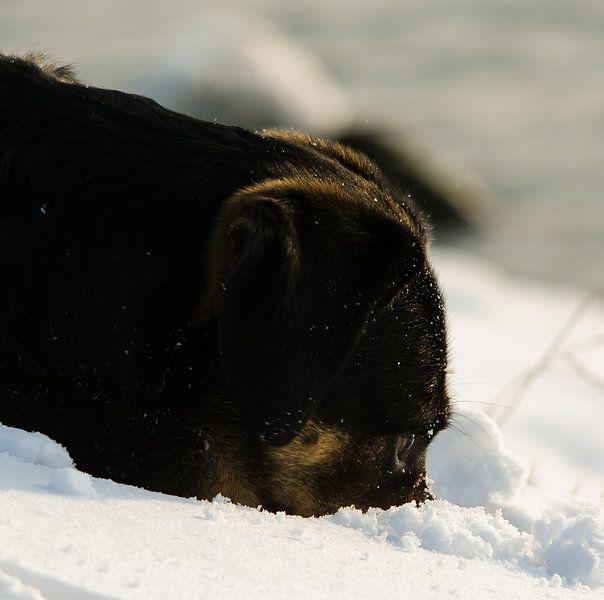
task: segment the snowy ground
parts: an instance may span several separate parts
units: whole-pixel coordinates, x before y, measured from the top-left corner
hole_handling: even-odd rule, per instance
[[[602,340],[604,333],[604,308],[595,302],[584,306],[566,329],[562,328],[584,295],[552,288],[539,289],[513,282],[466,257],[440,253],[436,258],[449,301],[454,359],[452,381],[458,415],[453,428],[437,436],[429,457],[429,471],[438,500],[419,508],[405,506],[363,514],[351,508],[321,519],[305,519],[236,506],[219,497],[212,503],[171,497],[92,478],[74,469],[66,451],[44,436],[0,426],[0,599],[213,598],[359,598],[384,597],[451,598],[604,598],[604,522],[603,487],[604,444],[598,430],[604,419]],[[510,412],[482,401],[516,405]]]

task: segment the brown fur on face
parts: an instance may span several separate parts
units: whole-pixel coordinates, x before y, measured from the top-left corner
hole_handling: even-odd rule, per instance
[[[291,513],[307,516],[328,513],[329,499],[320,493],[321,478],[337,468],[337,464],[351,442],[351,436],[339,429],[322,425],[310,419],[304,426],[298,435],[289,443],[281,447],[267,449],[265,460],[270,477],[270,485],[272,500],[276,506]]]
[[[430,497],[426,487],[423,455],[406,469],[393,472],[391,461],[395,439],[391,436],[375,436],[362,439],[340,427],[330,426],[311,419],[292,441],[281,447],[264,447],[260,461],[262,477],[250,480],[244,464],[240,470],[232,470],[239,456],[225,448],[229,454],[216,462],[219,476],[209,494],[204,490],[203,497],[211,498],[217,493],[227,496],[235,502],[303,516],[318,516],[335,512],[342,506],[353,505],[364,510],[372,506],[385,508],[411,501],[419,503]]]

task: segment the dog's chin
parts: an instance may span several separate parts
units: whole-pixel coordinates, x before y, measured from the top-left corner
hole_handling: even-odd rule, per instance
[[[337,512],[342,507],[353,507],[364,512],[372,508],[387,510],[392,507],[410,503],[419,505],[433,498],[426,483],[425,473],[420,473],[413,482],[400,480],[366,486],[359,482],[350,482],[351,487],[356,484],[357,488],[354,494],[344,498],[341,494],[328,495],[324,494],[313,496],[307,492],[302,499],[291,495],[287,497],[277,498],[270,495],[261,502],[263,508],[271,512],[283,512],[303,516],[321,516]]]

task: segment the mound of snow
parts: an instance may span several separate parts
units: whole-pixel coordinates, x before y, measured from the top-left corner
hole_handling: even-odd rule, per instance
[[[509,561],[515,565],[528,564],[527,560],[531,555],[531,537],[520,532],[499,514],[493,515],[487,514],[483,508],[461,508],[444,501],[431,501],[422,506],[407,505],[392,508],[386,511],[371,509],[365,514],[353,508],[343,508],[334,516],[324,517],[331,522],[358,530],[372,539],[382,540],[408,551],[413,551],[420,548],[470,559],[480,559]]]
[[[514,498],[525,485],[528,474],[525,465],[505,447],[502,435],[494,421],[483,413],[463,405],[454,406],[451,428],[438,434],[429,448],[427,466],[433,489],[436,496],[462,506],[499,506],[501,502]]]
[[[560,510],[546,513],[534,521],[531,533],[521,531],[504,518],[500,510],[491,515],[482,507],[468,508],[456,506],[444,501],[431,501],[420,507],[409,505],[394,507],[386,511],[372,509],[364,514],[353,508],[342,508],[335,516],[323,517],[333,523],[356,529],[371,539],[387,542],[407,552],[423,549],[467,559],[474,559],[502,561],[509,567],[534,576],[558,577],[568,583],[579,583],[594,587],[604,586],[604,514],[594,506],[586,505],[572,512]]]
[[[90,476],[76,469],[70,456],[65,448],[42,434],[36,432],[28,433],[21,430],[5,426],[0,424],[0,456],[4,455],[3,468],[0,469],[0,490],[4,489],[21,488],[30,489],[32,485],[31,476],[36,482],[36,487],[56,493],[70,495],[92,495],[96,493]],[[23,463],[30,463],[35,468],[29,469],[23,469]],[[40,481],[41,476],[44,481]]]
[[[7,453],[26,462],[53,468],[66,468],[73,467],[73,462],[66,449],[46,436],[39,433],[31,433],[27,435],[23,435],[23,431],[0,424],[0,453]]]
[[[46,600],[40,591],[33,587],[25,584],[19,579],[4,573],[0,569],[0,597],[3,600]]]
[[[604,587],[604,517],[602,511],[593,506],[574,506],[569,505],[554,512],[547,513],[535,521],[532,530],[536,541],[541,549],[542,558],[550,572],[558,573],[570,581],[582,582],[592,587]]]

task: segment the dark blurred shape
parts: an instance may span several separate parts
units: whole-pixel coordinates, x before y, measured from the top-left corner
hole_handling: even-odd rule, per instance
[[[265,128],[288,128],[343,142],[365,153],[379,165],[395,188],[410,196],[419,208],[431,219],[437,240],[461,231],[477,230],[480,209],[489,196],[486,186],[474,175],[460,167],[447,164],[407,135],[384,124],[376,127],[357,117],[350,98],[316,56],[265,22],[241,13],[220,12],[207,19],[208,27],[191,33],[181,32],[158,42],[159,53],[138,69],[128,87],[134,92],[149,96],[171,109],[203,119],[226,124],[237,124],[256,131]]]
[[[378,164],[389,181],[400,193],[409,195],[421,211],[428,216],[436,231],[439,239],[463,229],[468,231],[476,225],[479,206],[476,192],[458,188],[451,181],[452,174],[436,173],[433,168],[419,160],[411,147],[404,146],[393,134],[370,129],[366,130],[352,128],[338,136],[339,141],[361,151],[370,157]]]

